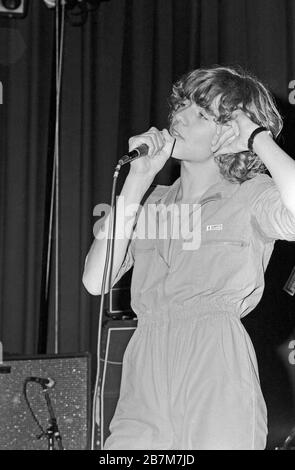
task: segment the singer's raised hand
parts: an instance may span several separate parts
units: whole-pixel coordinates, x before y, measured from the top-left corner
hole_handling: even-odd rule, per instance
[[[232,113],[232,119],[224,125],[217,127],[217,131],[212,141],[211,149],[215,155],[222,154],[243,152],[248,150],[248,140],[252,132],[259,126],[252,121],[242,110],[238,109]]]
[[[171,155],[175,140],[169,133],[167,129],[159,130],[152,126],[148,131],[140,135],[134,136],[129,139],[129,151],[131,151],[144,143],[148,146],[149,150],[148,155],[138,158],[130,163],[130,174],[144,176],[153,178],[159,172]]]

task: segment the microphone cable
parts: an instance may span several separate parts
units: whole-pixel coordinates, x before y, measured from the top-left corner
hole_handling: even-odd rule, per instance
[[[101,350],[101,337],[105,290],[106,285],[108,285],[108,293],[111,287],[114,243],[115,227],[115,221],[116,209],[115,200],[117,180],[122,164],[120,160],[114,171],[111,195],[110,215],[107,239],[106,255],[102,281],[98,323],[97,344],[97,366],[96,377],[93,396],[92,413],[91,444],[91,450],[95,450],[95,427],[96,423],[103,431],[102,419],[103,411],[101,405],[101,381],[100,377],[103,377],[105,364],[103,360],[103,365],[102,374],[100,374]],[[103,450],[103,432],[100,434],[101,448]],[[100,400],[98,402],[98,396]]]
[[[27,386],[28,382],[29,381],[25,380],[23,386],[23,393],[26,404],[31,414],[33,419],[38,427],[40,429],[41,433],[40,435],[36,435],[36,437],[38,440],[45,436],[46,436],[46,432],[44,428],[43,428],[33,410],[27,395]]]

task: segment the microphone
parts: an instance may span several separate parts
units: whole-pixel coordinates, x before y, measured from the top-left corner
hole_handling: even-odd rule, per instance
[[[27,377],[25,380],[25,382],[34,382],[38,383],[44,388],[52,388],[55,386],[55,382],[54,380],[50,378],[32,377]]]
[[[121,166],[132,161],[136,159],[147,155],[149,150],[149,148],[147,144],[144,143],[142,144],[131,151],[125,155],[119,160],[118,164],[122,165]]]

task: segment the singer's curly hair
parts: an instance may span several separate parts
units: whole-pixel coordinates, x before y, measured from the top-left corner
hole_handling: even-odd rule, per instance
[[[174,84],[169,101],[171,110],[169,117],[171,123],[175,113],[184,102],[188,100],[195,103],[212,115],[213,111],[211,107],[213,100],[220,95],[217,123],[223,124],[230,120],[233,111],[239,108],[243,110],[253,122],[260,126],[264,126],[271,131],[274,137],[278,136],[282,128],[282,119],[270,92],[257,78],[239,66],[231,67],[220,66],[216,65],[209,68],[202,68],[191,71]],[[218,155],[214,157],[224,178],[234,183],[241,182],[252,178],[258,173],[263,173],[267,170],[260,158],[255,154],[248,151],[232,154]]]

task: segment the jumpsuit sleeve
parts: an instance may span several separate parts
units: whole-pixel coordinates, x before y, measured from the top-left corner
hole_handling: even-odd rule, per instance
[[[248,181],[249,185],[247,189],[250,203],[250,208],[252,215],[256,220],[263,235],[268,239],[275,240],[277,239],[291,241],[295,241],[295,218],[291,213],[284,205],[281,199],[280,193],[272,178],[263,174],[257,176],[252,180]]]
[[[113,288],[117,283],[129,269],[133,266],[134,262],[134,240],[133,238],[129,240],[129,241],[124,259],[121,266],[118,271],[116,276],[112,284]]]

